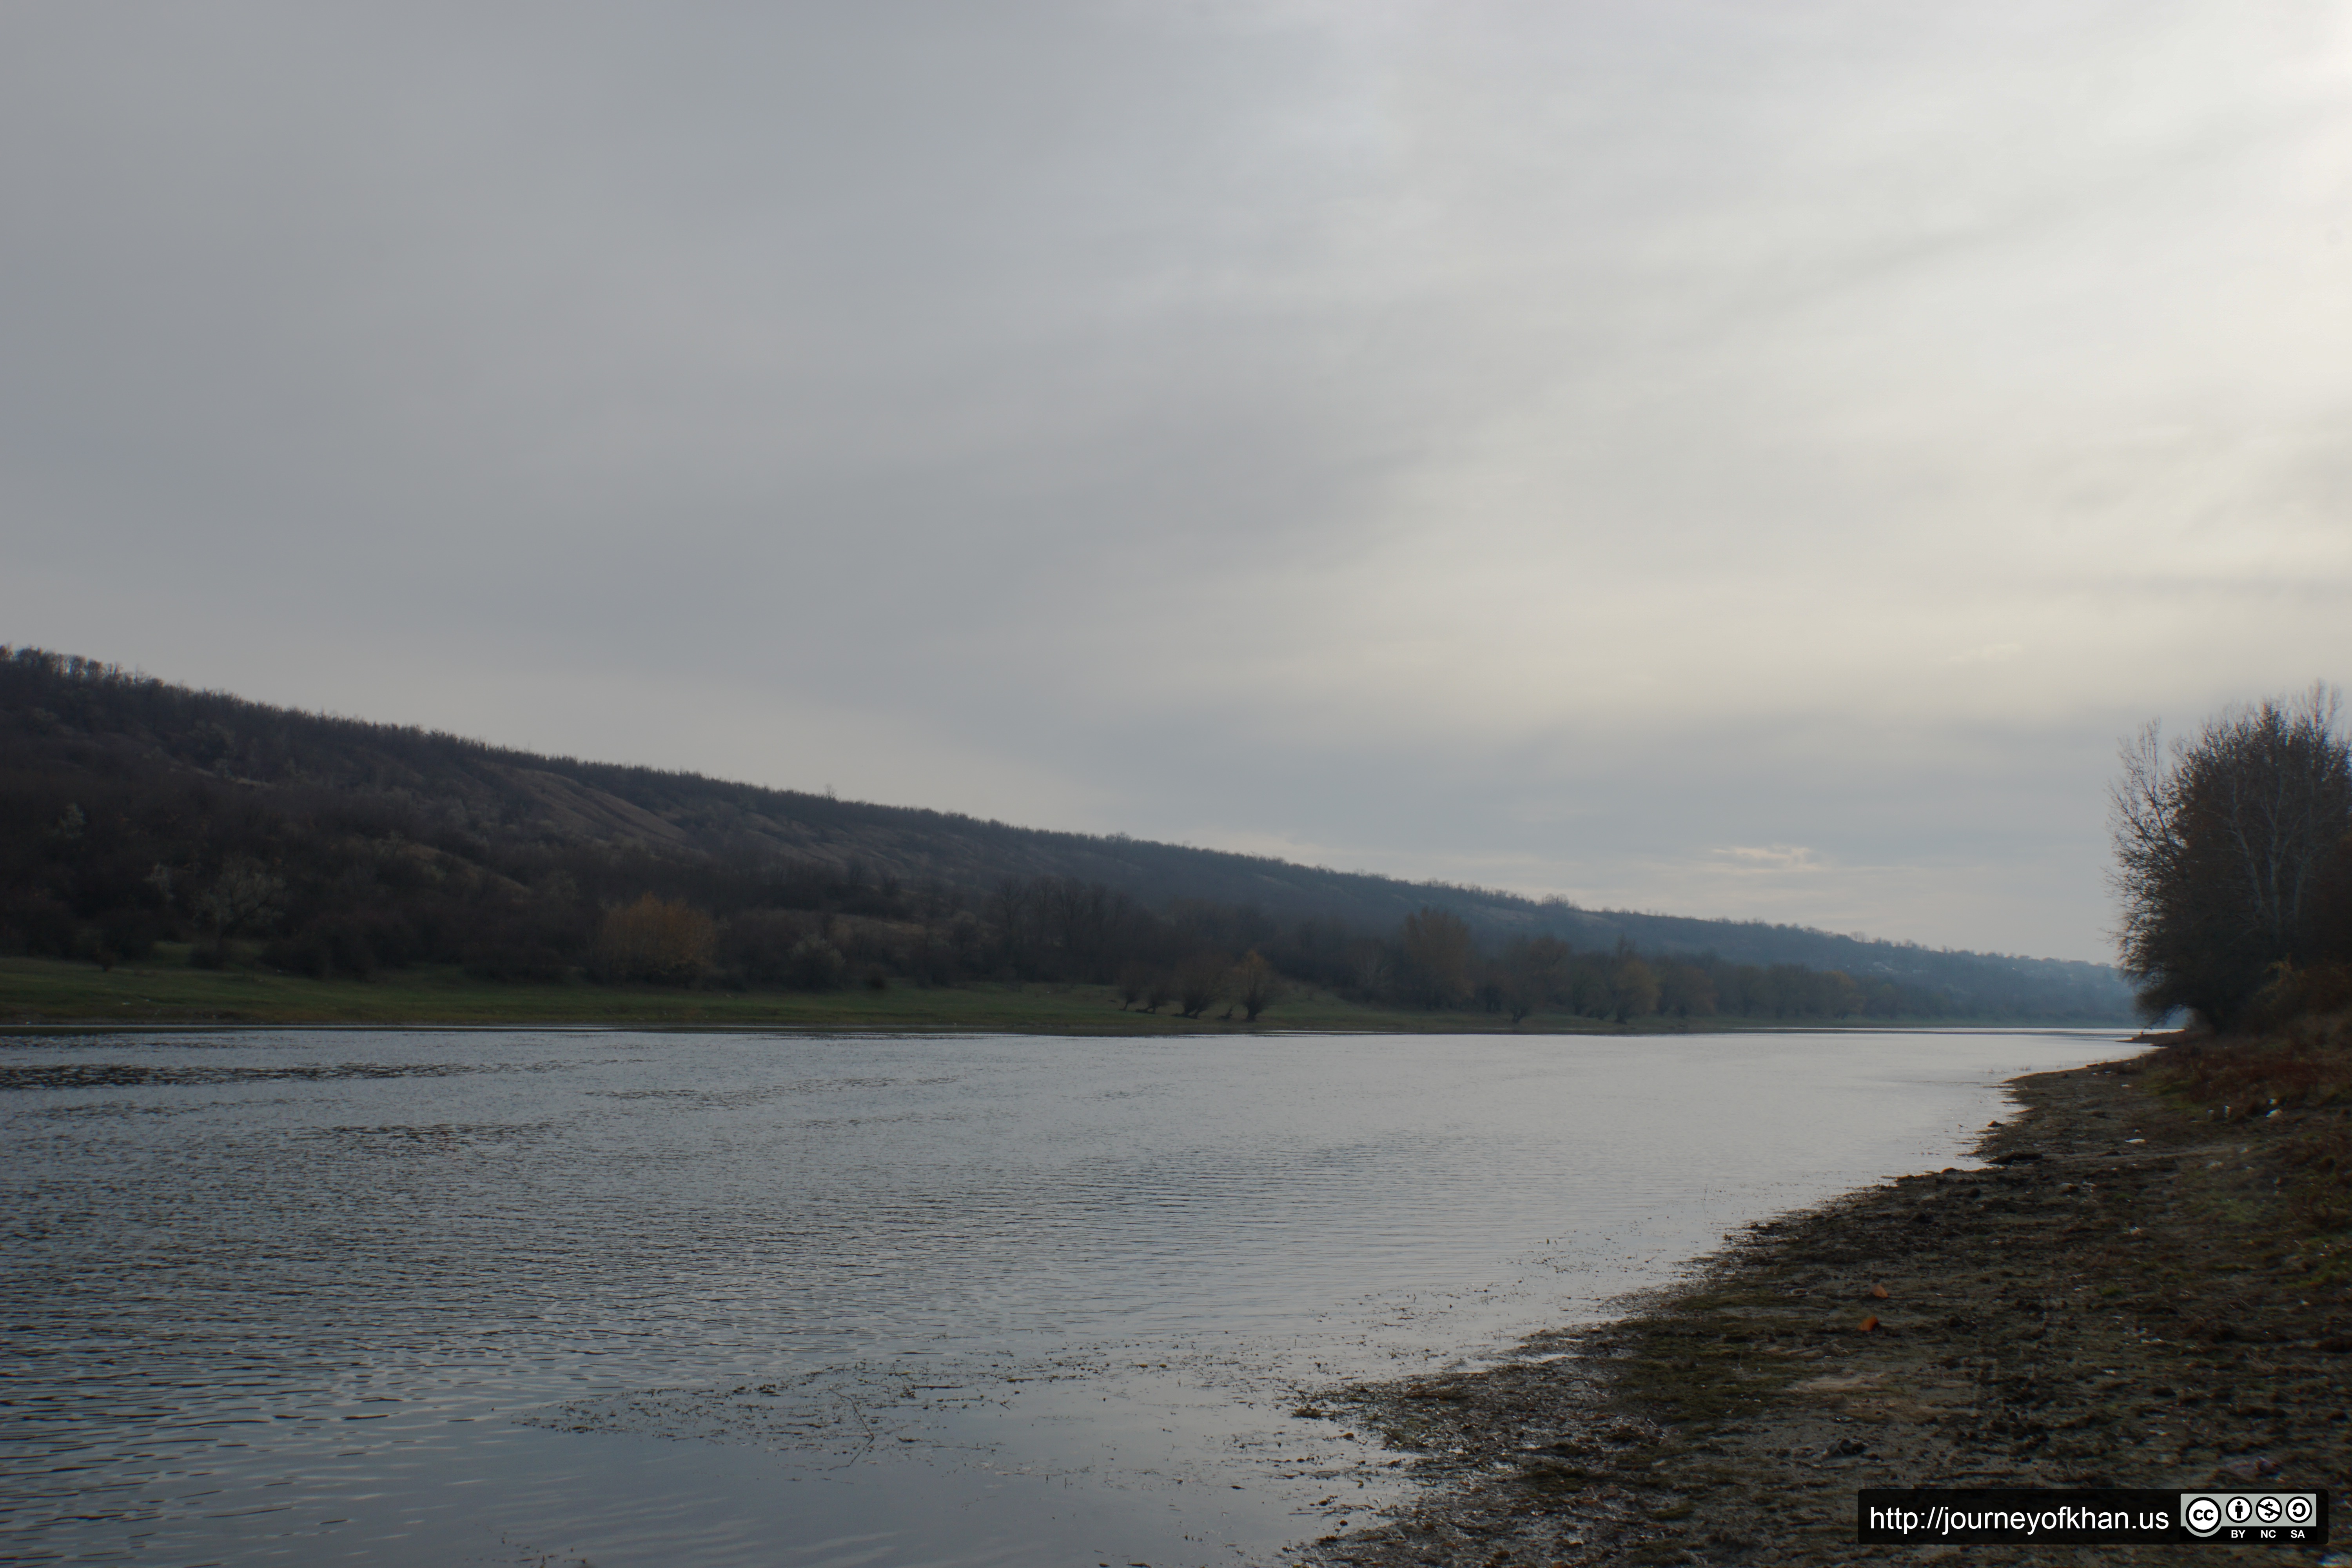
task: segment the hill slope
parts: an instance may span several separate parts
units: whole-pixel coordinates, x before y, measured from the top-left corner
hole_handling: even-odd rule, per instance
[[[1104,889],[1146,911],[1225,910],[1228,947],[1258,945],[1285,922],[1312,922],[1335,953],[1346,936],[1389,932],[1425,906],[1456,916],[1486,947],[1549,935],[1585,951],[1629,942],[1647,954],[1713,953],[1736,965],[1801,965],[1933,991],[1955,1012],[2106,1021],[2129,1017],[2129,992],[2105,965],[1930,950],[1778,925],[1595,910],[1473,888],[1403,880],[1129,838],[1026,828],[938,811],[872,805],[658,770],[534,755],[436,732],[280,710],[35,649],[0,649],[0,812],[13,856],[14,906],[0,904],[0,943],[56,949],[64,922],[116,921],[118,940],[139,941],[137,910],[152,931],[200,924],[197,897],[217,930],[238,923],[221,900],[225,867],[268,862],[279,881],[312,884],[253,894],[286,918],[304,900],[311,921],[342,912],[328,888],[339,877],[355,908],[415,879],[465,885],[436,917],[504,928],[473,942],[559,951],[597,907],[646,887],[719,910],[799,907],[888,921],[981,915],[1042,880]],[[550,889],[562,886],[573,910],[559,919]],[[379,931],[378,953],[400,943]]]

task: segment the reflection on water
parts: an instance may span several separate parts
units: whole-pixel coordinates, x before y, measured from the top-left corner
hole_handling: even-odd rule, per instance
[[[1405,1483],[1392,1454],[1295,1409],[1301,1388],[1498,1353],[1524,1331],[1602,1314],[1609,1298],[1664,1278],[1733,1226],[1885,1174],[1946,1164],[1996,1107],[2000,1078],[2119,1054],[2111,1035],[1983,1034],[1549,1038],[857,1039],[538,1032],[315,1032],[25,1039],[0,1046],[6,1398],[0,1410],[0,1556],[26,1561],[924,1564],[1008,1563],[1234,1563],[1362,1519]]]

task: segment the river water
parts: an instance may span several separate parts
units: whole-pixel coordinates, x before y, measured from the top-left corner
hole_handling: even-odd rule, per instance
[[[2128,1054],[2113,1032],[1577,1037],[817,1037],[600,1032],[339,1030],[27,1037],[1,1043],[0,1558],[28,1563],[808,1565],[1240,1563],[1362,1520],[1407,1484],[1368,1436],[1294,1411],[1317,1387],[1493,1358],[1529,1331],[1605,1317],[1624,1292],[1663,1283],[1735,1226],[1891,1174],[1958,1163],[2012,1075]]]

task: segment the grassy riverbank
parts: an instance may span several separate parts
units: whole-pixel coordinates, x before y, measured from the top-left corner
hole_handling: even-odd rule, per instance
[[[229,1024],[583,1026],[973,1031],[1062,1034],[1167,1035],[1234,1031],[1253,1026],[1218,1008],[1199,1020],[1122,1008],[1108,986],[1074,984],[891,985],[826,992],[743,992],[587,984],[497,983],[470,978],[454,966],[391,972],[373,980],[315,980],[253,966],[194,969],[171,953],[167,961],[101,970],[92,963],[0,957],[0,1026]],[[1262,1030],[1408,1033],[1511,1032],[1507,1017],[1475,1010],[1425,1012],[1364,1005],[1327,993],[1298,990],[1276,1004],[1254,1026]],[[1777,1026],[1773,1020],[1644,1018],[1626,1026],[1567,1016],[1537,1015],[1518,1025],[1519,1033],[1654,1033]],[[1900,1021],[1871,1020],[1853,1026],[1893,1026]]]
[[[1411,1452],[1435,1485],[1427,1500],[1370,1531],[1316,1547],[1317,1561],[1370,1565],[1661,1562],[1781,1564],[1877,1561],[1890,1552],[1854,1544],[1854,1492],[1864,1486],[2345,1487],[2352,1479],[2352,1256],[2344,1236],[2352,1054],[2323,1040],[2170,1049],[2115,1065],[2019,1080],[2024,1110],[1983,1139],[1984,1168],[1909,1175],[1748,1233],[1692,1282],[1627,1321],[1528,1345],[1539,1355],[1486,1373],[1349,1391],[1338,1403]],[[2086,1551],[2079,1561],[2174,1561],[2167,1549]],[[2011,1562],[2075,1562],[2076,1553],[1973,1550]]]

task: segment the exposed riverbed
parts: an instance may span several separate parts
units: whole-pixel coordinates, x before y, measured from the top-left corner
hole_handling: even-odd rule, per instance
[[[2106,1067],[2028,1077],[2016,1087],[2025,1109],[1981,1139],[1990,1166],[1910,1173],[1759,1227],[1622,1321],[1541,1339],[1496,1367],[1334,1390],[1331,1405],[1412,1454],[1433,1484],[1407,1506],[1307,1548],[1307,1561],[1360,1568],[1664,1563],[1792,1568],[1916,1556],[2020,1563],[2179,1563],[2179,1547],[1882,1547],[1856,1543],[1855,1493],[1864,1487],[1960,1487],[2341,1489],[2352,1474],[2352,1300],[2338,1262],[2341,1228],[2312,1226],[2313,1168],[2294,1152],[2342,1126],[2340,1110],[2295,1107],[2229,1122],[2147,1091],[2153,1053]],[[2204,1558],[2274,1563],[2312,1557],[2282,1542],[2200,1546]],[[2343,1560],[2341,1525],[2322,1563]]]
[[[1649,1037],[814,1038],[537,1032],[289,1031],[18,1040],[0,1048],[8,1233],[0,1287],[10,1401],[0,1424],[0,1555],[26,1561],[727,1563],[1234,1563],[1353,1527],[1412,1492],[1415,1462],[1344,1421],[1297,1415],[1305,1393],[1353,1380],[1459,1371],[1543,1328],[1601,1319],[1623,1292],[1658,1284],[1733,1227],[1893,1173],[1951,1164],[2000,1103],[2000,1079],[2114,1054],[2113,1034],[1764,1035]]]

